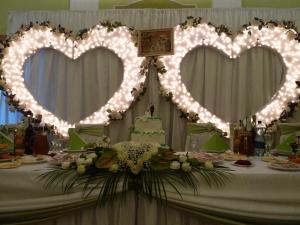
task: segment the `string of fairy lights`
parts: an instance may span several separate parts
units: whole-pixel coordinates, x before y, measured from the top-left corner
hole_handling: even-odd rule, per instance
[[[295,82],[300,79],[300,44],[295,38],[296,31],[282,27],[274,27],[270,26],[260,27],[257,25],[250,25],[232,39],[224,33],[218,34],[213,26],[203,23],[201,23],[196,26],[189,26],[186,30],[177,25],[174,31],[174,47],[175,55],[165,56],[161,59],[167,72],[159,74],[160,82],[166,93],[172,93],[172,100],[183,112],[197,114],[199,118],[197,122],[214,124],[216,127],[229,134],[229,123],[224,121],[203,107],[195,100],[181,80],[180,68],[180,64],[185,55],[194,48],[201,46],[207,46],[215,48],[223,52],[230,58],[237,58],[245,50],[258,46],[263,46],[273,49],[280,54],[287,69],[285,81],[279,91],[272,96],[271,102],[264,106],[261,110],[256,113],[257,119],[262,121],[264,124],[268,124],[274,120],[279,118],[282,112],[287,106],[289,102],[296,101],[300,93]]]
[[[219,118],[199,104],[193,97],[181,80],[180,63],[187,53],[198,46],[208,46],[218,49],[232,59],[237,58],[243,51],[258,46],[268,47],[280,54],[286,67],[285,81],[281,87],[272,97],[271,101],[256,113],[257,119],[267,124],[274,120],[279,118],[282,112],[290,102],[296,101],[300,93],[295,82],[300,79],[300,44],[295,38],[297,32],[292,29],[288,29],[283,26],[263,26],[256,24],[250,24],[237,34],[233,39],[224,32],[218,33],[215,27],[207,23],[200,23],[196,25],[189,25],[185,30],[180,26],[174,27],[174,55],[163,56],[160,60],[165,73],[159,73],[160,84],[165,93],[172,93],[172,101],[184,112],[198,115],[198,123],[212,123],[219,129],[229,134],[229,123]],[[133,89],[139,90],[146,79],[145,75],[140,72],[144,57],[137,57],[137,50],[130,31],[126,26],[120,26],[108,31],[107,27],[96,25],[85,34],[85,38],[77,39],[67,36],[63,33],[53,32],[49,27],[36,25],[23,32],[21,37],[12,40],[9,47],[4,50],[1,65],[2,75],[7,85],[7,89],[14,95],[21,107],[32,111],[34,115],[42,114],[44,123],[54,124],[62,135],[67,135],[68,129],[75,126],[57,117],[39,104],[26,87],[23,76],[23,66],[27,58],[31,56],[41,48],[52,48],[61,52],[70,58],[75,60],[85,52],[95,48],[102,47],[110,49],[122,60],[124,68],[123,82],[118,90],[105,105],[91,115],[80,121],[81,124],[108,124],[110,120],[108,111],[125,112],[134,100],[132,93]]]
[[[71,124],[59,118],[40,105],[27,88],[24,82],[23,73],[23,66],[27,58],[33,55],[38,49],[51,47],[61,52],[70,58],[75,60],[83,53],[97,47],[103,47],[111,50],[122,60],[124,69],[123,80],[119,89],[109,100],[105,105],[91,115],[79,122],[82,124],[108,124],[110,120],[108,111],[112,111],[123,112],[127,110],[135,97],[130,93],[134,88],[138,90],[146,77],[140,73],[140,65],[143,59],[137,56],[137,50],[132,39],[130,31],[125,27],[121,26],[108,32],[106,27],[98,25],[88,31],[84,39],[77,40],[68,37],[63,33],[51,32],[50,27],[40,26],[35,26],[27,31],[24,31],[22,36],[11,42],[9,47],[5,52],[1,63],[2,75],[5,79],[6,83],[11,94],[15,95],[15,99],[19,101],[19,105],[24,109],[28,109],[35,115],[41,114],[43,122],[54,125],[60,134],[67,135],[68,129],[75,126],[75,124]]]

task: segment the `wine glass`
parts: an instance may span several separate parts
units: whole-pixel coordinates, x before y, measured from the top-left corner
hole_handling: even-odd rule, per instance
[[[273,137],[272,132],[266,131],[266,133],[264,135],[265,142],[266,152],[267,155],[270,155],[270,151],[272,147],[273,141]]]
[[[193,136],[193,134],[190,138],[189,149],[189,151],[194,151],[192,152],[197,151],[199,150],[199,141],[197,137],[198,136]]]

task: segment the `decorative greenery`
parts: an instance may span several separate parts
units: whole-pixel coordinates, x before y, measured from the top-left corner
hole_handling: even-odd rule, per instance
[[[72,188],[82,186],[83,197],[87,197],[94,192],[98,192],[98,200],[100,204],[105,204],[107,201],[114,200],[117,194],[121,193],[124,198],[127,191],[133,191],[138,195],[140,194],[146,196],[150,201],[154,198],[161,202],[167,200],[166,184],[180,195],[179,187],[187,188],[191,188],[196,192],[198,188],[199,177],[202,177],[205,182],[210,186],[223,186],[229,179],[230,174],[228,168],[220,166],[214,167],[211,162],[201,162],[189,154],[177,156],[171,149],[159,148],[158,145],[147,143],[125,142],[121,142],[109,148],[94,148],[95,152],[84,154],[74,162],[63,162],[61,166],[52,166],[46,173],[42,174],[39,178],[47,189],[61,187],[64,192],[70,192]]]

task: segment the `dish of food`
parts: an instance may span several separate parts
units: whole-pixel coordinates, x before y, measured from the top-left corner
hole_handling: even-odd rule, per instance
[[[233,165],[241,167],[250,167],[254,165],[248,160],[244,160],[240,159],[241,160],[238,160],[231,164]]]
[[[4,162],[0,163],[0,169],[10,169],[19,167],[21,164],[21,162],[19,161],[11,161],[9,162]]]
[[[31,164],[37,164],[44,163],[48,162],[48,160],[47,156],[42,155],[34,156],[30,155],[27,155],[20,157],[20,161],[21,163],[26,165]]]
[[[220,162],[224,161],[224,159],[222,155],[215,153],[198,152],[191,152],[190,155],[191,155],[197,159],[201,162],[204,162],[209,161],[213,163],[214,164],[220,163]]]
[[[223,154],[221,155],[223,156],[225,161],[231,161],[242,160],[246,160],[249,158],[245,155],[239,154],[232,152],[234,151],[229,150],[227,151]]]
[[[276,162],[272,162],[269,164],[269,168],[278,170],[287,171],[300,171],[300,165],[289,161],[278,161]]]

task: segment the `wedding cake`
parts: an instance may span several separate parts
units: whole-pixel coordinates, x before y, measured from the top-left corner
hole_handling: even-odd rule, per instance
[[[165,133],[163,129],[162,128],[162,122],[160,118],[156,116],[145,115],[136,118],[135,121],[132,133],[131,134],[131,141],[140,142],[142,143],[145,142],[157,143],[163,145],[165,144]]]

